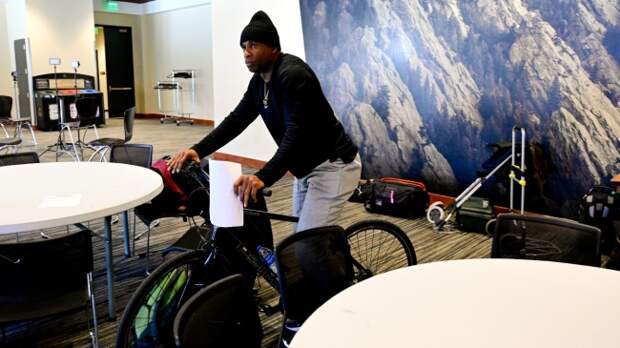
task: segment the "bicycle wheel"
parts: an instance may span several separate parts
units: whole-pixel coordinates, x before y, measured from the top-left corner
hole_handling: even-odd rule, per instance
[[[116,347],[175,347],[172,328],[174,317],[183,303],[199,290],[226,275],[225,267],[221,267],[220,262],[216,260],[208,265],[204,265],[210,252],[203,250],[197,250],[178,255],[164,262],[143,281],[131,298],[123,314],[117,333]]]
[[[405,233],[397,226],[387,221],[375,220],[365,220],[357,223],[347,228],[345,231],[353,259],[355,281],[358,282],[377,274],[400,268],[417,264],[417,260],[414,247]]]

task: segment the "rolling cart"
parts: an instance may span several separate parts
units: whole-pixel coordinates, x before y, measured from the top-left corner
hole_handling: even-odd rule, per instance
[[[513,127],[512,132],[512,149],[511,154],[485,176],[478,178],[468,187],[446,208],[443,202],[435,202],[427,209],[427,220],[434,225],[434,229],[440,231],[451,218],[454,214],[483,184],[508,162],[511,161],[511,167],[509,176],[510,180],[510,211],[513,211],[514,199],[514,184],[517,183],[521,188],[521,195],[520,208],[521,214],[524,214],[525,190],[526,181],[525,178],[525,129],[518,127]],[[517,141],[518,134],[520,134],[520,145]]]
[[[196,91],[195,70],[189,69],[173,69],[171,74],[166,76],[167,80],[158,81],[155,87],[158,97],[158,105],[159,111],[164,115],[160,119],[160,123],[170,123],[174,122],[177,126],[186,125],[192,125],[194,121],[191,118],[192,112],[196,102]],[[171,94],[171,108],[166,108],[162,99],[164,94]],[[189,110],[184,107],[184,98],[189,93],[190,105]]]

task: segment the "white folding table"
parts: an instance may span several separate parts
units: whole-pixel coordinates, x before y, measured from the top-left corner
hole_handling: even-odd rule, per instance
[[[115,318],[113,282],[114,275],[111,236],[111,215],[122,212],[149,201],[163,190],[163,183],[161,177],[153,171],[142,167],[116,163],[88,162],[51,162],[43,163],[6,166],[0,168],[0,179],[3,183],[0,187],[0,234],[13,233],[74,224],[104,217],[104,232],[105,260],[107,273],[108,314],[111,320]]]
[[[552,262],[503,259],[477,259],[438,262],[413,266],[378,275],[353,286],[336,295],[317,310],[308,318],[292,341],[292,348],[369,347],[474,347],[478,348],[535,347],[555,348],[580,347],[617,347],[620,343],[620,331],[617,326],[620,303],[620,272],[592,267]]]

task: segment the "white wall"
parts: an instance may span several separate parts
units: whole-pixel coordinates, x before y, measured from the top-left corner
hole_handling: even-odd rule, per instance
[[[52,71],[48,63],[48,57],[61,57],[62,63],[57,69],[62,72],[72,72],[71,61],[75,59],[80,60],[81,66],[78,72],[80,73],[94,76],[96,72],[95,61],[95,44],[93,3],[89,1],[61,0],[28,0],[26,4],[27,16],[27,33],[30,38],[32,62],[32,71],[33,75],[48,73]]]
[[[141,16],[115,13],[95,12],[95,24],[102,25],[132,27],[132,43],[133,53],[134,75],[136,106],[137,113],[145,113],[145,94],[147,90],[152,88],[152,86],[145,86],[144,81],[144,68],[143,47],[142,21]]]
[[[12,71],[15,67],[14,49],[13,44],[16,39],[27,38],[27,17],[26,4],[25,0],[8,0],[6,3],[6,20],[9,51],[10,68]]]
[[[294,54],[305,60],[304,45],[299,1],[257,0],[253,1],[235,0],[213,0],[213,28],[212,32],[213,48],[213,66],[214,112],[216,125],[236,106],[246,89],[252,75],[244,65],[243,57],[239,42],[241,32],[256,11],[263,10],[268,14],[278,31],[283,52]],[[259,117],[244,133],[220,151],[226,153],[266,161],[270,159],[276,149],[276,145],[262,121]]]
[[[10,76],[11,68],[11,62],[8,37],[6,14],[6,4],[0,2],[0,74],[0,95],[6,95],[13,96],[12,81]]]
[[[192,118],[213,119],[212,58],[211,31],[212,6],[208,4],[196,6],[142,16],[145,99],[145,113],[158,113],[157,94],[153,88],[158,80],[162,80],[171,73],[172,69],[196,69],[196,92],[195,103],[192,107],[188,83],[183,91],[183,109],[193,112]]]

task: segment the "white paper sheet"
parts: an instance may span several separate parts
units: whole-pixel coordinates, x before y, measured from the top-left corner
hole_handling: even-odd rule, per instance
[[[39,208],[52,208],[69,207],[73,207],[79,205],[81,201],[82,197],[82,193],[76,193],[76,194],[61,196],[45,196],[39,205]]]
[[[240,163],[213,160],[209,160],[210,192],[210,218],[213,225],[220,227],[232,227],[243,226],[243,204],[235,194],[233,188],[233,184],[242,173]]]

